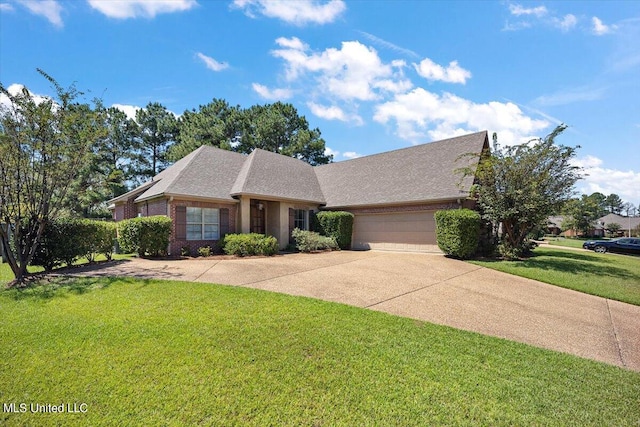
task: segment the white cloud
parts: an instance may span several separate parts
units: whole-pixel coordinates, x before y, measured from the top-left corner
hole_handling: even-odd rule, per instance
[[[28,9],[31,13],[45,17],[50,23],[59,28],[64,26],[61,15],[62,7],[56,0],[20,0],[19,2]]]
[[[593,18],[592,16],[592,30],[593,34],[600,36],[603,35],[608,34],[617,29],[617,25],[611,25],[609,26],[604,24],[599,18],[594,16]]]
[[[541,17],[549,13],[545,6],[539,6],[531,8],[526,8],[518,4],[509,4],[509,9],[511,14],[515,16],[532,16]]]
[[[214,71],[221,71],[229,68],[229,64],[224,62],[218,62],[213,58],[203,54],[203,53],[198,52],[196,55],[199,59],[203,61],[207,68]]]
[[[362,156],[363,155],[355,152],[349,151],[350,152],[345,152],[343,153],[343,157],[349,159],[354,159]]]
[[[111,18],[120,19],[136,18],[140,17],[149,18],[154,18],[157,14],[180,12],[189,10],[197,6],[196,0],[96,0],[87,0],[90,6],[105,15]]]
[[[347,116],[341,108],[336,106],[325,106],[312,102],[308,102],[307,105],[310,109],[313,114],[321,118],[329,120],[333,120],[346,121],[348,120]]]
[[[12,84],[6,88],[10,95],[15,96],[22,92],[25,88],[25,86],[21,84]],[[36,104],[40,104],[42,102],[51,100],[52,98],[48,96],[44,95],[35,94],[27,89],[28,92]],[[3,93],[0,93],[0,106],[6,108],[10,106],[11,102],[8,96]]]
[[[332,155],[335,159],[340,153],[340,152],[325,146],[324,155],[327,156]]]
[[[553,24],[563,32],[567,32],[575,27],[577,23],[577,19],[575,15],[571,14],[566,14],[562,19],[556,18],[552,19]]]
[[[315,79],[317,90],[334,98],[345,100],[372,100],[381,98],[375,88],[393,89],[393,85],[385,81],[393,78],[402,79],[402,71],[393,66],[382,62],[375,49],[366,46],[356,41],[343,42],[340,49],[329,48],[321,52],[310,52],[308,46],[296,38],[289,39],[280,38],[275,41],[281,48],[272,51],[272,55],[285,61],[286,77],[290,82],[308,73]],[[405,87],[411,83],[404,82],[401,87]]]
[[[640,172],[636,172],[632,170],[624,171],[603,167],[603,161],[595,156],[588,155],[574,160],[573,164],[580,167],[584,168],[584,172],[587,176],[577,183],[577,188],[586,194],[590,194],[594,192],[600,192],[604,194],[617,194],[624,200],[636,203],[640,198]]]
[[[14,10],[14,8],[11,4],[7,3],[0,3],[0,11],[7,12],[15,11]]]
[[[292,90],[285,88],[280,88],[270,89],[266,86],[257,83],[253,83],[252,86],[253,90],[257,93],[263,98],[271,100],[282,100],[292,98],[293,94]]]
[[[429,58],[425,58],[418,64],[413,64],[418,74],[430,81],[441,81],[451,83],[458,83],[465,84],[467,79],[471,78],[471,72],[459,66],[457,61],[451,61],[446,68],[440,65],[435,63]]]
[[[525,115],[516,104],[510,102],[506,103],[494,102],[479,104],[446,92],[440,95],[428,91],[422,88],[416,88],[410,92],[396,95],[393,100],[375,106],[374,121],[384,124],[394,120],[397,126],[396,133],[399,137],[416,143],[423,142],[426,138],[439,139],[487,129],[490,133],[497,132],[501,144],[509,145],[525,142],[550,125],[548,121],[542,120],[535,120]]]
[[[580,86],[582,87],[570,88],[548,95],[543,95],[539,97],[534,101],[537,105],[546,106],[550,106],[565,105],[577,102],[592,101],[597,100],[602,98],[606,92],[607,88],[606,87],[602,87]]]
[[[128,118],[135,121],[136,117],[136,112],[142,108],[138,106],[137,106],[121,104],[112,104],[112,107],[116,108],[125,113],[127,117]]]
[[[302,26],[308,24],[324,24],[332,22],[346,10],[346,6],[343,0],[331,0],[327,2],[322,2],[314,0],[234,0],[232,7],[242,9],[247,16],[254,18],[259,14],[271,18],[276,18],[295,25]]]

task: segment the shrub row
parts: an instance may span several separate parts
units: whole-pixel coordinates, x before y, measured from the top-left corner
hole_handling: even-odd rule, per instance
[[[118,242],[122,251],[130,253],[136,253],[140,256],[157,256],[165,254],[169,244],[172,222],[170,218],[165,216],[151,216],[149,217],[141,217],[125,220],[118,223]]]
[[[61,218],[60,219],[50,220],[45,226],[41,240],[31,264],[42,267],[49,271],[64,264],[71,265],[80,257],[84,257],[90,262],[94,262],[96,254],[103,254],[111,260],[116,234],[116,223],[83,219]]]
[[[315,214],[315,218],[312,222],[312,229],[323,236],[332,237],[338,245],[340,249],[349,249],[351,244],[354,216],[350,212],[338,211],[323,211]]]
[[[467,209],[454,209],[450,210],[443,210],[435,212],[436,228],[436,233],[438,246],[445,254],[463,259],[468,258],[475,254],[478,246],[481,218],[477,212]]]
[[[322,236],[317,232],[301,230],[296,227],[291,234],[295,241],[297,249],[302,252],[311,252],[323,250],[334,250],[339,248],[335,238],[327,236]]]
[[[226,254],[240,256],[263,255],[271,256],[278,252],[278,243],[276,238],[272,236],[267,236],[255,233],[251,233],[247,234],[227,234],[224,238],[223,249]]]

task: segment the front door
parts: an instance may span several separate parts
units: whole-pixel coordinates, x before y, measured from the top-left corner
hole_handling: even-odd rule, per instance
[[[250,209],[251,225],[250,232],[252,233],[265,234],[265,215],[266,205],[267,204],[252,200],[251,202]]]

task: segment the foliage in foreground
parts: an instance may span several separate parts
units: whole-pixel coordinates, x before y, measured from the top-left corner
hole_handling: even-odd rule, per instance
[[[572,165],[571,161],[576,153],[576,148],[555,144],[555,138],[566,129],[566,125],[561,125],[545,138],[514,146],[499,147],[494,133],[494,146],[492,152],[482,154],[476,170],[463,169],[465,175],[474,175],[479,182],[472,187],[472,195],[477,198],[483,218],[501,227],[500,245],[498,249],[505,258],[513,259],[530,254],[530,247],[527,236],[538,226],[545,225],[548,217],[557,212],[572,195],[575,182],[580,178],[579,168]]]
[[[152,216],[148,217],[141,217],[120,221],[118,224],[118,241],[121,248],[124,252],[131,253],[136,253],[140,256],[158,256],[165,253],[169,244],[172,223],[171,219],[165,216]]]
[[[640,259],[634,256],[611,254],[601,254],[556,248],[547,248],[539,247],[534,250],[532,257],[518,261],[497,261],[475,260],[469,262],[496,270],[528,278],[574,290],[636,305],[640,305]]]
[[[93,106],[76,101],[82,94],[72,86],[65,90],[51,77],[42,71],[38,70],[56,91],[56,99],[35,97],[26,87],[14,95],[0,83],[0,95],[7,97],[8,103],[0,105],[0,225],[0,241],[17,282],[22,282],[39,244],[46,223],[58,215],[67,196],[67,191],[77,172],[83,164],[93,142],[101,136],[102,129],[98,124],[98,116]]]
[[[478,247],[481,221],[480,215],[476,212],[468,209],[449,209],[435,212],[436,231],[438,247],[446,254],[458,258],[465,259],[474,255]]]
[[[227,255],[247,256],[260,255],[271,256],[278,253],[279,246],[276,238],[272,236],[267,236],[256,233],[247,233],[245,234],[229,234],[225,235],[223,243],[223,250]]]
[[[314,215],[315,217],[314,221],[317,229],[312,230],[318,232],[324,236],[333,237],[340,249],[349,249],[351,245],[354,216],[352,213],[343,211],[321,211]]]
[[[292,232],[292,236],[294,240],[297,249],[302,252],[313,252],[327,250],[337,250],[339,247],[334,237],[323,236],[316,232],[311,231],[301,230],[299,228],[295,228]]]
[[[0,291],[4,322],[0,323],[0,400],[4,402],[87,403],[86,414],[25,414],[0,413],[0,424],[9,425],[249,425],[347,425],[423,426],[428,425],[524,425],[567,426],[635,425],[639,417],[640,374],[616,367],[508,341],[343,305],[248,289],[193,283],[106,278],[69,281],[63,288],[54,283],[36,289]]]

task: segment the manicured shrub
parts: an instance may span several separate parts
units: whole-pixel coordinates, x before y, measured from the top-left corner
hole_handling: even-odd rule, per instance
[[[85,240],[83,246],[85,249],[85,258],[90,262],[94,262],[96,254],[104,254],[108,261],[112,258],[113,250],[117,232],[116,233],[117,225],[113,222],[89,220],[83,220],[80,225],[82,231],[81,234]]]
[[[340,249],[349,249],[351,244],[354,216],[350,212],[338,211],[323,211],[314,215],[316,220],[312,220],[312,227],[319,227],[317,228],[312,228],[324,236],[333,237],[338,245]]]
[[[121,248],[124,252],[136,253],[140,256],[158,256],[166,253],[170,238],[172,221],[167,216],[152,216],[148,217],[141,217],[125,220],[118,223],[118,241]]]
[[[292,236],[296,244],[297,249],[302,252],[312,252],[324,250],[334,250],[339,248],[339,247],[334,237],[322,236],[317,232],[302,230],[295,228],[292,232]]]
[[[444,210],[435,212],[437,242],[440,249],[446,254],[455,257],[463,259],[469,258],[475,253],[478,246],[480,227],[480,216],[477,212],[467,209],[457,209],[455,210]]]
[[[116,224],[108,222],[84,219],[64,218],[58,218],[47,222],[37,251],[31,264],[41,266],[48,271],[65,264],[72,265],[79,257],[84,257],[90,262],[95,261],[95,255],[99,253],[104,254],[109,260],[112,254],[115,236]]]
[[[209,246],[202,246],[204,247],[199,247],[197,251],[198,255],[202,257],[208,257],[212,255],[213,251],[211,247]]]
[[[226,254],[241,256],[261,255],[272,256],[278,252],[278,243],[276,238],[272,236],[267,236],[255,233],[250,233],[246,234],[227,234],[224,238],[223,249]]]

